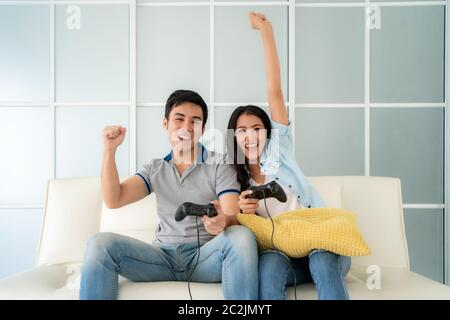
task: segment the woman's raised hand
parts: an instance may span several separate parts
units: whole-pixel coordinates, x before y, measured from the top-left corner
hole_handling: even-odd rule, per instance
[[[253,29],[257,30],[261,30],[265,27],[269,25],[270,25],[270,21],[268,20],[264,14],[256,12],[250,12],[249,14],[250,24]]]

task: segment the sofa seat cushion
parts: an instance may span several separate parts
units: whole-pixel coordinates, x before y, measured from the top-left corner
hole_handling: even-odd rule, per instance
[[[381,268],[381,289],[368,290],[366,283],[367,276],[366,268],[353,266],[346,278],[346,283],[351,299],[355,300],[366,299],[385,299],[389,300],[404,299],[450,299],[450,287],[429,279],[403,268]],[[40,266],[28,271],[0,280],[0,299],[55,299],[59,300],[72,299],[78,299],[79,275],[74,270],[73,265],[54,265],[50,266]],[[189,299],[187,282],[171,282],[137,283],[129,281],[121,277],[119,281],[119,299],[130,300],[146,299],[153,300],[174,300]],[[218,300],[223,299],[222,289],[220,283],[191,283],[192,296],[196,300]],[[312,283],[297,285],[297,299],[302,300],[310,300],[317,299],[316,290]],[[294,287],[289,287],[288,292],[289,299],[294,299]]]

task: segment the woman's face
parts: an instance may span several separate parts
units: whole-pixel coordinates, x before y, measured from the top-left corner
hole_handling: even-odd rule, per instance
[[[238,119],[235,132],[237,143],[245,155],[248,160],[249,164],[257,164],[260,156],[264,148],[267,138],[267,132],[261,119],[255,115],[247,114],[241,114]]]

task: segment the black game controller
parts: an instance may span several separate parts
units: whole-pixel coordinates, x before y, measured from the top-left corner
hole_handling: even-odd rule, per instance
[[[182,221],[185,217],[189,215],[194,216],[202,216],[207,215],[208,217],[212,217],[217,216],[217,211],[213,204],[202,205],[196,204],[189,202],[184,202],[183,204],[179,206],[175,214],[175,220],[178,221]]]
[[[269,198],[271,197],[275,198],[281,202],[285,202],[287,201],[287,197],[282,187],[275,181],[272,181],[264,185],[258,186],[252,186],[247,190],[252,190],[253,192],[249,195],[245,196],[248,198],[255,198],[260,200],[265,198]]]

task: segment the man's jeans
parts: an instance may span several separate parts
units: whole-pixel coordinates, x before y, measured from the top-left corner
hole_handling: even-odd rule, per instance
[[[295,272],[296,284],[310,282],[314,282],[318,292],[318,300],[347,300],[349,297],[345,284],[344,278],[350,269],[351,261],[350,257],[342,256],[323,250],[315,250],[310,253],[308,257],[300,258],[290,258],[282,253],[272,250],[262,252],[259,262],[260,299],[265,300],[286,300],[286,286],[294,286],[294,280],[293,269]]]
[[[83,267],[80,292],[80,299],[116,299],[118,295],[118,276],[120,275],[135,282],[170,281],[187,281],[197,259],[197,243],[183,244],[177,244],[151,245],[132,238],[112,233],[97,233],[88,242]],[[221,282],[225,299],[258,299],[258,254],[255,236],[250,230],[243,226],[231,226],[201,247],[199,260],[191,279],[194,282]]]

